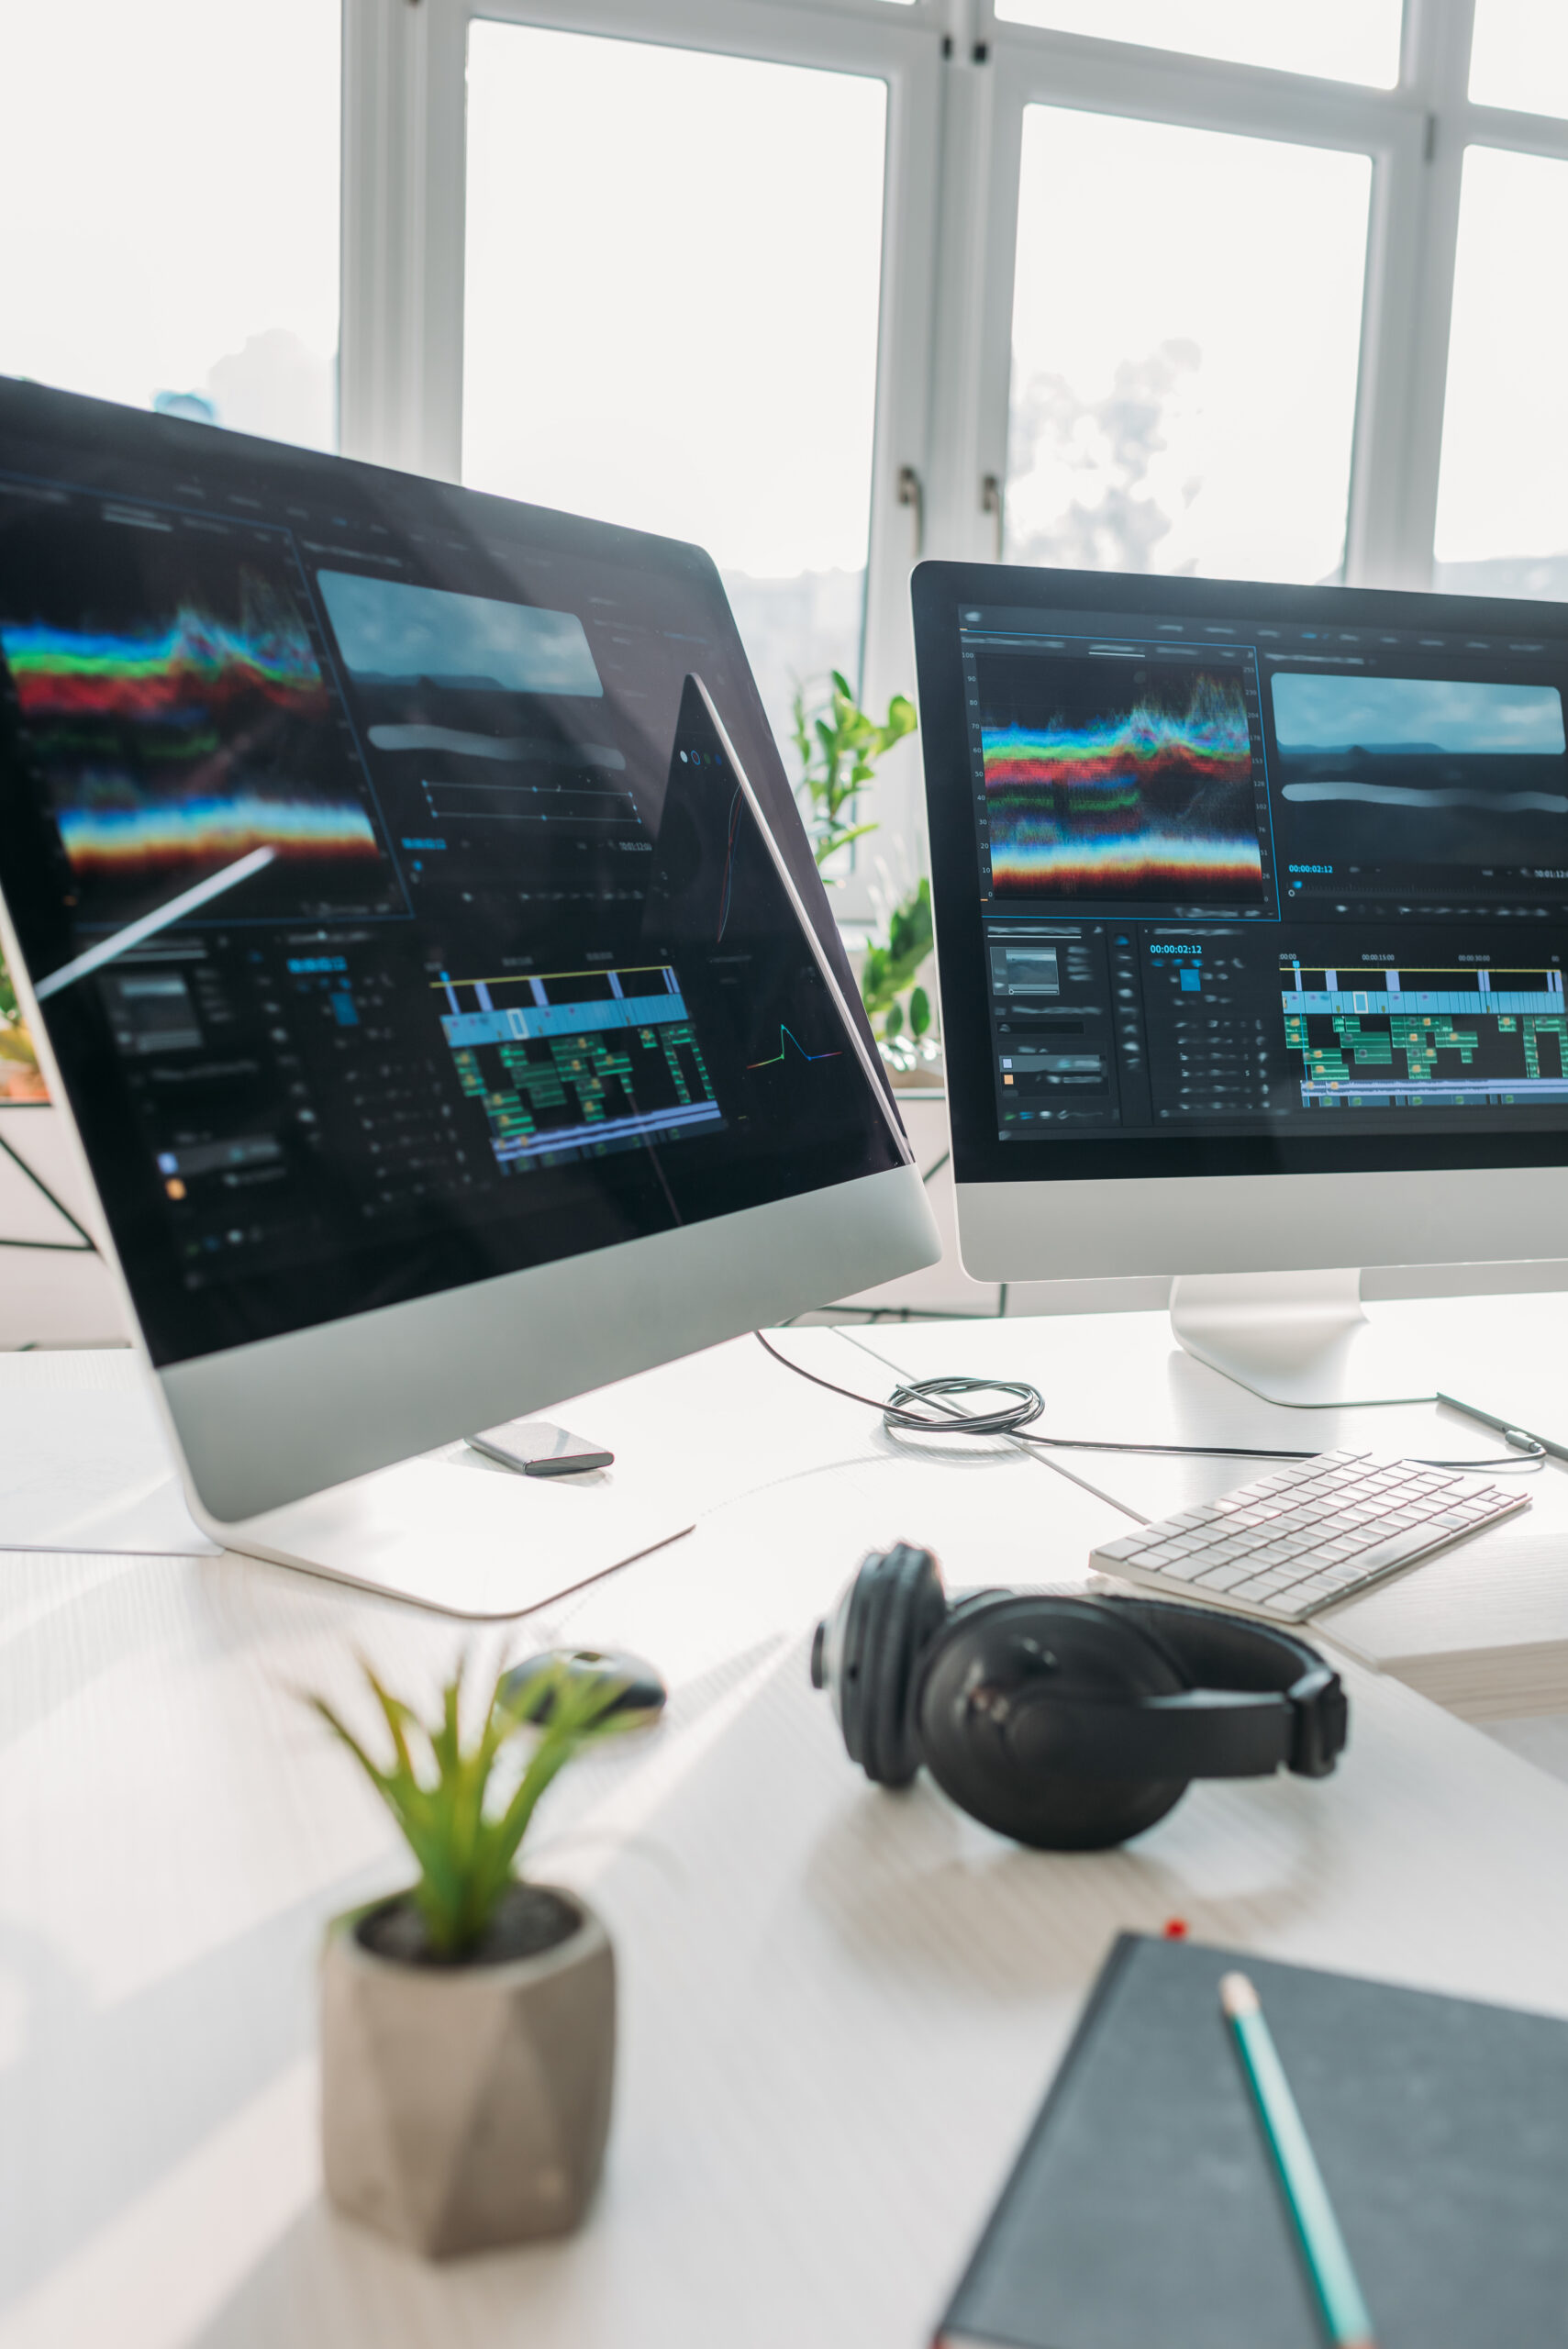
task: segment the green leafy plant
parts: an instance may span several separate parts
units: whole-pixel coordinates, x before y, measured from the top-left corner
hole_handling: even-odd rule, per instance
[[[885,1056],[901,1065],[912,1065],[931,1029],[931,1005],[926,988],[913,983],[932,950],[934,935],[929,879],[921,878],[914,891],[890,914],[886,944],[869,948],[862,971],[862,1002],[873,1026],[881,1019],[881,1036]]]
[[[588,1746],[627,1727],[627,1718],[612,1713],[623,1685],[610,1677],[584,1676],[560,1662],[527,1677],[518,1694],[507,1695],[508,1672],[498,1675],[473,1734],[465,1741],[462,1723],[463,1663],[440,1690],[439,1718],[427,1723],[386,1688],[369,1664],[361,1663],[391,1738],[391,1760],[379,1765],[324,1698],[306,1699],[358,1761],[394,1818],[420,1871],[411,1894],[432,1954],[448,1961],[460,1961],[482,1936],[516,1876],[515,1859],[543,1794],[563,1767]],[[503,1754],[521,1731],[536,1731],[534,1748],[510,1797],[493,1801],[491,1787]]]
[[[834,671],[825,702],[810,703],[805,687],[798,685],[793,699],[792,735],[802,770],[796,788],[819,867],[840,850],[876,829],[875,819],[855,822],[857,796],[871,785],[878,762],[894,744],[917,729],[917,719],[913,705],[902,695],[892,696],[885,718],[879,722],[860,707],[845,676]]]

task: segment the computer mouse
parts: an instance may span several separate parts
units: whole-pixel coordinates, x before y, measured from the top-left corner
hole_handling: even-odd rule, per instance
[[[620,1692],[604,1716],[626,1727],[652,1725],[662,1713],[668,1692],[657,1671],[642,1660],[620,1652],[556,1649],[529,1657],[505,1675],[498,1692],[502,1702],[516,1706],[542,1677],[563,1669],[569,1681],[608,1681],[621,1684]],[[549,1720],[553,1700],[548,1698],[532,1717],[541,1722]]]

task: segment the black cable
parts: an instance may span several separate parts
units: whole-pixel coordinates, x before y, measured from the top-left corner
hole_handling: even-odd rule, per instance
[[[895,1431],[935,1431],[945,1434],[958,1430],[976,1435],[1016,1435],[1043,1413],[1044,1403],[1037,1390],[1024,1382],[948,1375],[898,1386],[882,1408],[884,1425]],[[1006,1394],[1016,1398],[1013,1404],[993,1412],[948,1413],[939,1420],[908,1408],[911,1403],[931,1403],[940,1413],[944,1409],[943,1398],[978,1392]]]
[[[999,1436],[1040,1447],[1108,1453],[1271,1460],[1307,1460],[1319,1456],[1318,1452],[1223,1445],[1140,1443],[1026,1434],[1025,1431],[1044,1413],[1044,1399],[1036,1388],[1023,1381],[956,1375],[900,1384],[884,1403],[859,1395],[804,1368],[773,1347],[760,1329],[753,1333],[765,1351],[783,1366],[813,1384],[882,1415],[884,1426],[894,1434]],[[1471,1461],[1415,1460],[1413,1464],[1454,1471],[1539,1464],[1545,1457],[1544,1445],[1522,1434],[1511,1454]],[[994,1412],[955,1410],[945,1398],[970,1393],[1006,1394],[1015,1400]],[[930,1416],[910,1407],[928,1402],[940,1416]]]
[[[8,1141],[0,1137],[0,1152],[25,1175],[49,1204],[79,1236],[71,1242],[9,1239],[0,1240],[0,1246],[30,1250],[42,1252],[97,1252],[95,1243],[86,1230],[33,1167]]]

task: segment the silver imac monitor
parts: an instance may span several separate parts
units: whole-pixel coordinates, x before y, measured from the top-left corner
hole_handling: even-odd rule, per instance
[[[940,1243],[717,572],[698,548],[21,384],[0,386],[0,934],[98,1203],[101,1227],[200,1522],[227,1542],[473,1613],[508,1613],[582,1577],[628,1535],[623,1519],[495,1471],[381,1484],[371,1471],[935,1259]],[[584,1557],[550,1554],[564,1523],[584,1528]]]
[[[1451,596],[927,562],[914,573],[916,635],[961,1254],[984,1280],[1169,1273],[1174,1330],[1190,1351],[1273,1399],[1307,1405],[1430,1395],[1445,1365],[1380,1358],[1358,1302],[1361,1267],[1560,1257],[1568,1251],[1568,765],[1564,732],[1568,608]]]

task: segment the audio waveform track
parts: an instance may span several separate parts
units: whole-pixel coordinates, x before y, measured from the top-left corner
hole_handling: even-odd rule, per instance
[[[1018,706],[1025,698],[1041,708],[1052,680],[1031,663],[991,667],[990,679],[1006,675],[1008,707],[990,692],[981,722],[992,887],[998,896],[1070,899],[1197,900],[1261,905],[1266,889],[1253,797],[1250,718],[1239,677],[1207,671],[1151,680],[1144,669],[1125,677],[1106,662],[1074,664],[1073,687],[1040,716]]]

